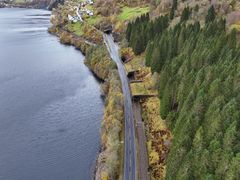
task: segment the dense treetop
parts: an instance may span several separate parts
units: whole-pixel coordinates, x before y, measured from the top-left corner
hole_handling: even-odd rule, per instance
[[[227,34],[225,26],[226,23],[224,19],[215,18],[214,6],[211,6],[205,19],[205,26],[201,29],[199,21],[188,25],[186,21],[190,12],[188,8],[183,13],[180,22],[172,28],[168,27],[170,19],[168,15],[157,18],[153,21],[146,15],[129,24],[126,38],[127,38],[136,55],[145,52],[146,58],[146,65],[151,67],[152,72],[157,72],[160,78],[159,87],[159,97],[161,100],[161,107],[160,111],[162,118],[166,119],[173,133],[174,137],[170,152],[167,159],[167,166],[166,179],[240,179],[240,100],[240,49],[237,45],[235,29]]]

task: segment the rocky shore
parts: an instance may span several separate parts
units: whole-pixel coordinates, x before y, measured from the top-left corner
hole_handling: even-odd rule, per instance
[[[90,48],[91,45],[87,43],[86,42],[83,38],[77,36],[61,28],[56,26],[53,26],[48,29],[49,33],[50,33],[59,37],[61,43],[64,44],[68,45],[72,45],[78,49],[85,55],[87,53],[87,49]]]

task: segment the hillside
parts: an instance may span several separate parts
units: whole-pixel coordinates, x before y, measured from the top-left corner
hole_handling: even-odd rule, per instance
[[[229,11],[222,11],[223,3],[206,2],[200,1],[194,3],[189,1],[184,2],[176,3],[176,7],[172,11],[171,4],[160,11],[164,16],[151,20],[151,16],[143,16],[134,22],[128,25],[126,37],[135,54],[145,54],[145,65],[151,68],[152,73],[157,73],[159,78],[158,87],[160,102],[161,100],[160,111],[161,117],[166,120],[168,126],[171,130],[173,135],[173,141],[168,155],[166,161],[166,174],[165,179],[240,179],[238,167],[240,166],[240,143],[239,139],[240,125],[240,98],[239,94],[240,80],[239,72],[240,58],[240,52],[239,43],[237,39],[239,19],[237,9],[240,3],[236,2],[232,5],[225,2],[229,7]],[[156,11],[163,7],[162,3],[168,1],[161,1],[152,15],[156,16]],[[192,7],[198,5],[198,12]],[[160,178],[155,175],[154,179]],[[181,10],[182,5],[185,9]],[[237,16],[232,17],[233,14]]]
[[[151,4],[152,16],[156,16],[163,15],[167,13],[169,13],[172,20],[171,24],[174,25],[178,22],[180,21],[180,19],[181,15],[185,8],[185,7],[189,7],[192,11],[191,10],[191,15],[189,19],[194,22],[199,20],[200,24],[204,24],[204,20],[206,15],[207,15],[207,12],[211,5],[213,5],[217,16],[221,17],[226,18],[227,22],[227,25],[235,24],[240,17],[239,8],[240,10],[240,2],[235,0],[188,0],[182,1],[176,0],[170,1],[172,0],[162,0],[160,1],[152,1]]]

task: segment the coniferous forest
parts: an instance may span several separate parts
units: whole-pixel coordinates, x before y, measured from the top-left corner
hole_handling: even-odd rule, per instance
[[[159,96],[161,102],[160,113],[163,119],[165,119],[173,134],[173,141],[167,161],[166,179],[240,179],[240,90],[240,49],[237,43],[236,34],[235,30],[230,31],[226,29],[226,23],[224,19],[215,17],[214,8],[211,6],[205,19],[205,24],[200,26],[200,22],[190,23],[186,23],[191,12],[188,8],[183,11],[180,22],[174,26],[169,26],[171,20],[172,12],[168,15],[159,17],[154,20],[150,20],[149,15],[144,15],[128,25],[126,33],[126,37],[135,54],[145,53],[145,65],[151,67],[152,73],[157,72],[160,80],[158,84]]]

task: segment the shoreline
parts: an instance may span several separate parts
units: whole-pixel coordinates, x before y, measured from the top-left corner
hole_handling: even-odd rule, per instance
[[[59,38],[60,41],[59,42],[65,45],[73,46],[78,50],[84,55],[84,60],[85,62],[86,60],[86,54],[87,48],[82,48],[87,44],[83,41],[81,41],[82,45],[80,45],[76,43],[78,39],[82,39],[79,37],[78,37],[73,33],[67,31],[67,30],[59,28],[57,29],[56,27],[52,26],[48,29],[48,31],[49,33]],[[100,144],[98,148],[98,152],[94,161],[92,162],[94,162],[91,167],[91,175],[92,179],[94,179],[96,178],[96,174],[98,170],[99,163],[98,162],[100,154],[103,152],[103,146],[101,140],[101,132],[100,135]],[[94,70],[91,66],[86,65],[86,63],[84,62],[84,63],[88,68],[91,72],[94,77],[96,78],[99,83],[100,87],[105,81],[106,83],[106,78],[100,77]],[[69,39],[66,42],[63,38],[61,42],[61,34],[63,33],[68,33],[64,35],[66,35],[70,38],[70,42]],[[102,93],[100,94],[102,94],[101,96],[105,102],[107,95]],[[104,112],[106,108],[107,107],[104,107]]]
[[[33,5],[21,4],[8,4],[2,3],[1,5],[0,3],[0,8],[18,8],[33,9],[39,9],[48,10],[47,7],[43,8],[45,7],[41,7],[36,4],[37,5]]]
[[[109,148],[105,139],[102,138],[110,136],[105,134],[109,133],[106,127],[111,126],[106,121],[111,116],[108,112],[109,106],[109,99],[115,99],[121,97],[116,101],[120,101],[120,107],[116,107],[110,114],[115,114],[119,113],[123,114],[122,89],[119,87],[117,91],[114,87],[114,81],[119,81],[117,86],[121,86],[119,75],[114,62],[109,56],[105,62],[99,62],[103,64],[106,62],[106,67],[102,67],[98,66],[93,67],[88,61],[88,52],[95,46],[90,44],[83,38],[78,36],[73,33],[68,31],[61,27],[55,26],[52,22],[52,26],[48,30],[49,33],[58,37],[60,41],[60,43],[73,46],[78,50],[82,52],[85,57],[84,63],[89,69],[92,73],[95,78],[100,82],[102,93],[102,97],[105,102],[104,112],[104,116],[102,118],[100,133],[100,144],[99,149],[94,162],[96,162],[92,166],[92,179],[101,179],[104,175],[104,169],[106,169],[105,164],[105,158],[107,158],[107,149]],[[121,143],[119,143],[119,148],[117,153],[121,153]],[[104,92],[104,86],[108,86],[108,92]],[[124,119],[118,120],[118,124],[122,124]],[[105,46],[104,41],[97,46]],[[120,136],[122,130],[122,126],[120,129],[121,130],[119,134],[117,133]],[[119,173],[118,171],[116,176],[119,177]],[[111,79],[115,79],[112,83]],[[122,141],[121,137],[120,137],[119,141]],[[105,73],[101,73],[102,70]],[[115,166],[119,166],[119,164]],[[101,61],[101,59],[98,60]]]

